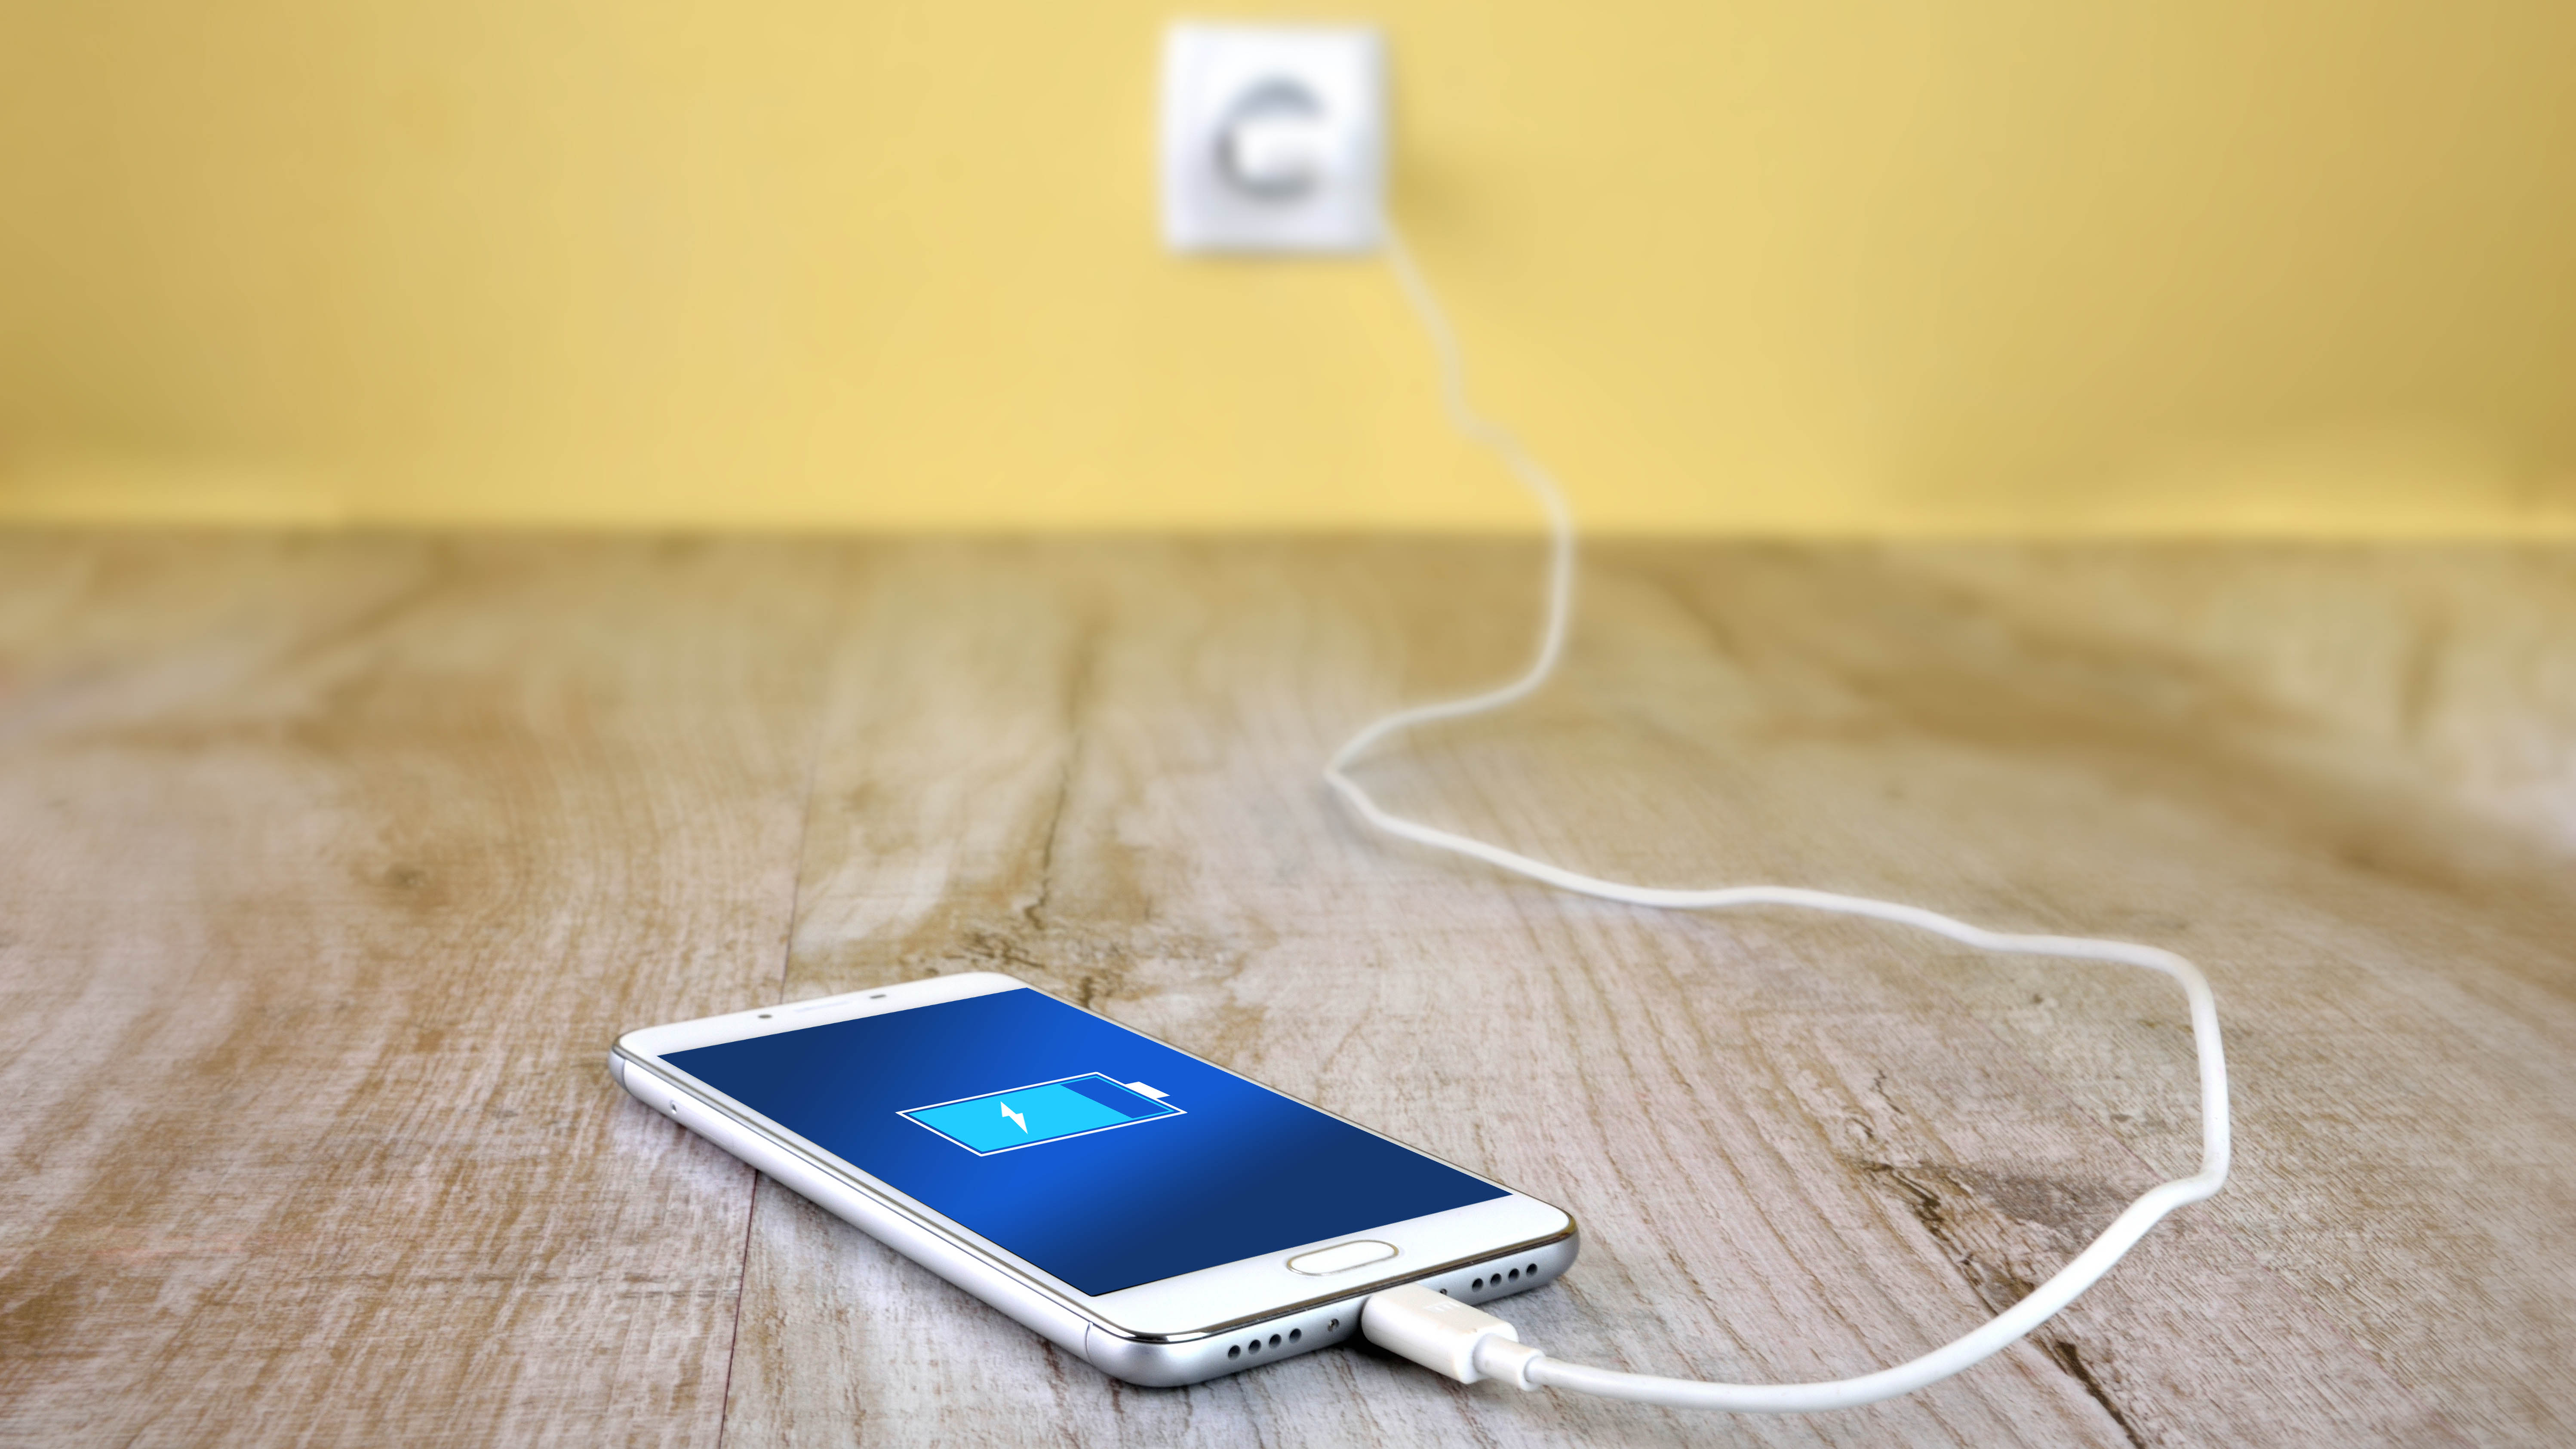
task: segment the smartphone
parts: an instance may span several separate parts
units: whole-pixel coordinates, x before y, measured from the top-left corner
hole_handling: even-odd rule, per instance
[[[1099,1369],[1133,1384],[1164,1386],[1197,1382],[1353,1338],[1371,1292],[1419,1282],[1474,1303],[1550,1282],[1574,1262],[1580,1238],[1567,1212],[1294,1099],[997,973],[968,973],[635,1031],[616,1042],[610,1070],[628,1093]]]

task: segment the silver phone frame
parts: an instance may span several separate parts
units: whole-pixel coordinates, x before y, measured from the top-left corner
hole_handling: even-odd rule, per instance
[[[1570,1213],[1461,1167],[1508,1196],[1379,1228],[1345,1234],[1106,1295],[1086,1295],[661,1059],[664,1053],[1034,986],[1002,973],[974,971],[632,1031],[620,1037],[608,1057],[611,1074],[627,1093],[1066,1350],[1121,1380],[1154,1387],[1193,1383],[1353,1338],[1368,1294],[1418,1281],[1472,1303],[1552,1282],[1579,1254],[1580,1234]],[[1323,1278],[1290,1273],[1284,1261],[1308,1250],[1355,1239],[1393,1240],[1395,1256]]]

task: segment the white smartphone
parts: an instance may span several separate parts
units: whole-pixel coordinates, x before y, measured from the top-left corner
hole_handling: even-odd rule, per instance
[[[1371,1292],[1417,1281],[1475,1303],[1549,1282],[1574,1262],[1580,1239],[1567,1212],[1334,1116],[996,973],[970,973],[635,1031],[617,1041],[609,1067],[628,1093],[1105,1372],[1144,1386],[1189,1384],[1353,1338]]]

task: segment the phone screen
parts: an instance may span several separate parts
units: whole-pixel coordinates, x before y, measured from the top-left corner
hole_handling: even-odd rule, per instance
[[[1094,1296],[1507,1195],[1504,1190],[1033,990],[1022,988],[667,1054],[667,1061],[1086,1294]]]

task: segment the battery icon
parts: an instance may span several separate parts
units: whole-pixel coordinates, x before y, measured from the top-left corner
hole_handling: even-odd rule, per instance
[[[1121,1083],[1095,1072],[905,1110],[898,1114],[981,1157],[1099,1132],[1184,1113],[1165,1099],[1167,1095],[1142,1082]]]

